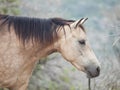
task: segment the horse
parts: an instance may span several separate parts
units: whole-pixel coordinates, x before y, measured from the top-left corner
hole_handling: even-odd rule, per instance
[[[0,87],[4,87],[9,89],[10,90],[27,90],[27,88],[29,81],[31,75],[36,64],[42,57],[46,57],[46,56],[55,52],[60,52],[63,57],[66,60],[76,67],[79,71],[81,71],[85,72],[88,78],[93,78],[99,76],[100,72],[100,63],[95,55],[93,51],[90,47],[90,45],[86,35],[86,31],[83,25],[87,18],[83,18],[78,20],[68,20],[61,18],[55,18],[57,17],[52,18],[48,18],[40,19],[42,18],[25,17],[8,15],[4,15],[0,14]]]

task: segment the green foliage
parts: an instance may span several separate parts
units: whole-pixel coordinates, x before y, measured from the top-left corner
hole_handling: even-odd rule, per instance
[[[64,81],[66,83],[70,83],[69,70],[68,69],[64,69],[63,72],[65,75],[63,75],[60,77],[62,81]]]
[[[19,1],[17,0],[0,0],[0,14],[9,14],[18,15],[20,13],[19,8]]]
[[[49,90],[58,90],[59,85],[56,83],[52,81],[50,82],[49,83]]]
[[[5,89],[1,88],[0,89],[1,90],[9,90],[5,88],[3,88]]]

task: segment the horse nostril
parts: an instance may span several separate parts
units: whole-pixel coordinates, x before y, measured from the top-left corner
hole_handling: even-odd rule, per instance
[[[99,74],[100,71],[100,67],[96,67],[98,68],[96,69]]]

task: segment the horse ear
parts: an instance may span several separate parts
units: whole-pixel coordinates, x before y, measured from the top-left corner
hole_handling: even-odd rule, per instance
[[[83,18],[81,19],[76,21],[72,24],[74,28],[75,26],[75,28],[78,27],[80,25],[81,25],[89,18]]]

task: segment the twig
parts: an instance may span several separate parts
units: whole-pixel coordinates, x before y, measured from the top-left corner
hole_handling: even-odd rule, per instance
[[[115,34],[109,35],[105,35],[102,37],[117,37],[118,36],[119,38],[120,34],[119,32],[119,34]]]
[[[91,80],[92,79],[88,78],[88,90],[91,90]]]
[[[119,38],[115,40],[112,46],[114,46],[120,39],[120,37],[117,37]]]

